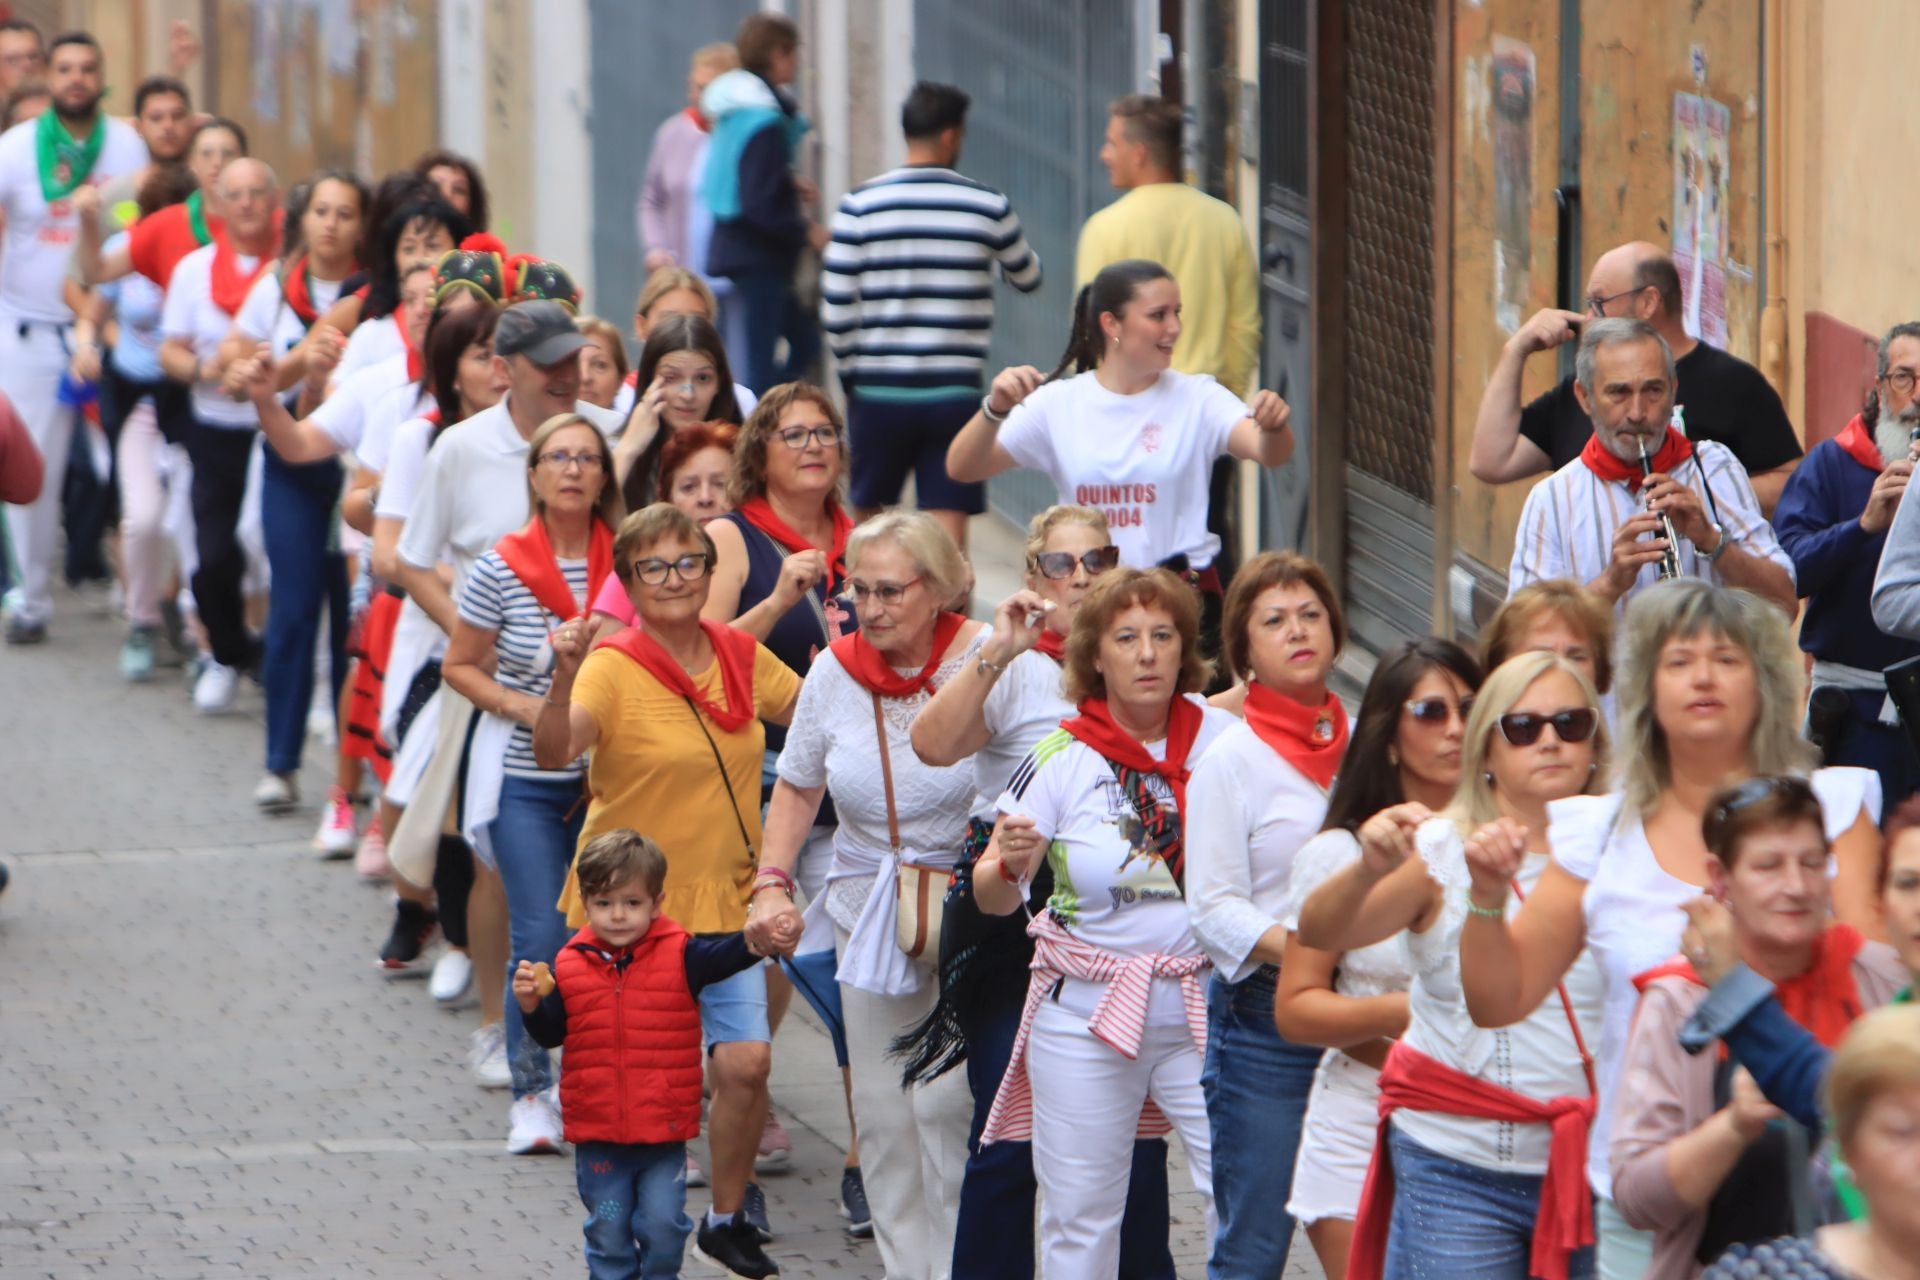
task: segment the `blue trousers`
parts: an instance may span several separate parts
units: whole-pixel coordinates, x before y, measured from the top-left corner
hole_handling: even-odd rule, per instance
[[[272,773],[292,773],[300,767],[314,680],[314,656],[322,607],[328,616],[331,705],[336,707],[345,676],[348,617],[348,589],[345,557],[334,546],[333,523],[342,483],[342,468],[336,459],[298,465],[285,463],[269,445],[263,452],[262,533],[271,572],[270,600],[263,658],[267,732],[266,769]]]
[[[1286,1212],[1307,1100],[1323,1049],[1290,1044],[1280,1036],[1273,1020],[1277,972],[1265,967],[1239,983],[1230,985],[1216,974],[1208,990],[1208,1042],[1201,1077],[1213,1146],[1213,1184],[1219,1227],[1207,1268],[1210,1280],[1248,1280],[1282,1275],[1296,1224]]]
[[[1383,1270],[1385,1280],[1421,1280],[1471,1276],[1478,1280],[1527,1280],[1543,1177],[1484,1169],[1437,1154],[1390,1127],[1387,1147],[1392,1163],[1395,1197]],[[1596,1275],[1594,1250],[1590,1245],[1569,1255],[1569,1280],[1591,1280]]]
[[[490,827],[491,844],[508,903],[510,949],[507,981],[520,959],[551,964],[571,934],[564,916],[556,907],[578,844],[586,809],[578,779],[552,780],[507,775],[502,781],[498,813]],[[516,999],[505,1000],[506,1049],[516,1098],[543,1091],[552,1086],[551,1060],[547,1050],[525,1035],[523,1018]]]
[[[1030,1280],[1035,1275],[1034,1232],[1037,1186],[1033,1168],[1031,1143],[1003,1141],[982,1147],[979,1138],[1010,1059],[1026,994],[1022,989],[989,1017],[973,1020],[964,1028],[967,1040],[966,1068],[974,1099],[969,1155],[962,1185],[952,1269],[953,1280]],[[1120,1280],[1172,1280],[1176,1273],[1169,1246],[1167,1144],[1162,1138],[1136,1141],[1121,1234]]]
[[[805,378],[819,352],[820,340],[814,315],[798,303],[790,271],[750,272],[730,278],[734,289],[727,342],[730,358],[738,362],[733,370],[756,395],[763,395],[774,386]],[[776,360],[776,346],[783,336],[789,343],[785,360]]]
[[[684,1143],[632,1144],[589,1142],[576,1145],[576,1182],[587,1216],[584,1223],[585,1255],[591,1280],[665,1280],[679,1276],[686,1240],[694,1225],[685,1213],[685,1147]]]

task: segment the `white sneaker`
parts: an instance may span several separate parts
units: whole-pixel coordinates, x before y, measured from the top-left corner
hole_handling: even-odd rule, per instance
[[[477,1029],[471,1036],[468,1062],[470,1073],[482,1087],[497,1089],[511,1088],[512,1078],[506,1055],[504,1023],[494,1022]]]
[[[328,860],[344,859],[354,854],[358,836],[356,815],[350,799],[345,791],[336,785],[330,791],[313,844],[316,849]]]
[[[297,778],[291,774],[267,773],[253,791],[253,801],[257,808],[268,813],[285,813],[297,806],[299,800]]]
[[[563,1136],[561,1118],[544,1093],[525,1096],[514,1101],[510,1110],[510,1126],[506,1146],[509,1154],[558,1154]]]
[[[219,714],[231,710],[235,702],[239,680],[238,671],[209,659],[193,685],[193,700],[196,710],[202,714]]]
[[[429,991],[435,1001],[444,1004],[450,1004],[462,998],[470,988],[473,974],[473,966],[467,953],[449,948],[434,964],[429,981]]]

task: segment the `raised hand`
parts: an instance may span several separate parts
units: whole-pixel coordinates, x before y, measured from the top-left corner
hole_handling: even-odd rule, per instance
[[[1681,904],[1689,920],[1683,931],[1681,950],[1703,980],[1710,986],[1717,983],[1740,963],[1731,913],[1723,903],[1707,895],[1701,895]]]
[[[556,677],[565,672],[570,687],[572,675],[576,674],[590,648],[591,625],[584,614],[563,624],[551,634],[551,643],[554,651]]]
[[[1731,1082],[1731,1095],[1726,1109],[1735,1131],[1744,1142],[1751,1143],[1760,1137],[1770,1121],[1783,1115],[1780,1109],[1769,1102],[1749,1072],[1743,1067],[1734,1072]]]
[[[1523,865],[1529,832],[1526,827],[1515,819],[1503,817],[1482,825],[1466,842],[1464,852],[1474,889],[1481,901],[1504,901],[1513,880]]]
[[[1019,879],[1026,880],[1030,877],[1049,843],[1039,834],[1035,820],[1027,815],[1010,815],[1001,819],[994,837],[1000,862]]]
[[[1003,370],[993,380],[987,398],[987,403],[995,414],[1004,416],[1047,381],[1045,375],[1034,366],[1013,366]]]
[[[983,656],[996,663],[1004,663],[1034,647],[1046,629],[1046,616],[1054,611],[1057,606],[1030,589],[1023,588],[1000,603],[994,615],[990,637],[982,651]]]
[[[791,605],[799,603],[827,572],[827,556],[817,548],[791,553],[783,561],[776,584],[776,594]]]
[[[1581,313],[1553,308],[1546,308],[1534,314],[1509,341],[1510,345],[1527,354],[1553,349],[1578,338],[1581,327],[1588,318]]]
[[[1362,852],[1362,864],[1367,871],[1377,877],[1385,877],[1416,853],[1415,834],[1420,825],[1433,816],[1426,806],[1415,802],[1407,802],[1382,810],[1362,824],[1357,833]]]
[[[1257,392],[1248,405],[1249,414],[1263,433],[1275,433],[1286,429],[1290,423],[1291,407],[1275,392],[1263,389]]]

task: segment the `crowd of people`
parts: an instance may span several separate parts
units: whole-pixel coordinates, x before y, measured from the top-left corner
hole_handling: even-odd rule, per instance
[[[376,964],[450,1006],[477,996],[468,1067],[478,1085],[505,1091],[508,1153],[573,1151],[593,1277],[676,1276],[686,1249],[746,1280],[775,1275],[776,1211],[761,1181],[795,1160],[768,1093],[776,1035],[797,991],[831,1034],[855,1137],[841,1172],[840,1209],[889,1277],[1172,1277],[1167,1135],[1177,1132],[1206,1214],[1211,1277],[1278,1277],[1301,1229],[1328,1277],[1914,1276],[1920,1252],[1920,1018],[1907,1005],[1920,957],[1920,763],[1900,715],[1900,665],[1920,655],[1920,516],[1900,502],[1920,439],[1920,323],[1889,331],[1863,413],[1804,458],[1777,397],[1753,368],[1686,335],[1674,262],[1637,242],[1596,261],[1586,315],[1549,309],[1516,332],[1489,382],[1473,436],[1472,469],[1491,484],[1531,478],[1504,605],[1469,649],[1416,636],[1378,656],[1353,711],[1335,690],[1350,635],[1330,575],[1292,550],[1229,558],[1214,478],[1227,460],[1282,466],[1294,445],[1287,404],[1253,385],[1259,337],[1252,258],[1237,215],[1179,180],[1180,111],[1150,97],[1114,103],[1103,156],[1123,197],[1086,225],[1059,362],[986,373],[997,282],[1031,291],[1042,273],[1009,198],[960,172],[968,95],[921,83],[901,108],[908,161],[849,192],[827,223],[797,166],[799,29],[768,12],[693,57],[688,108],[656,135],[638,215],[649,271],[627,335],[588,313],[567,269],[490,236],[485,175],[445,151],[373,182],[332,169],[284,185],[233,121],[198,116],[178,79],[142,81],[130,123],[104,114],[99,43],[0,25],[0,59],[30,45],[45,92],[12,91],[0,151],[0,485],[13,570],[4,635],[18,662],[54,632],[52,575],[115,580],[129,682],[185,665],[196,712],[225,713],[257,683],[266,708],[261,810],[293,813],[311,728],[339,744],[315,846],[395,893]],[[1021,589],[975,614],[965,532],[993,475],[1032,468],[1059,494],[1028,527]],[[1573,341],[1573,378],[1522,406],[1526,359]],[[817,309],[794,278],[821,254]],[[839,391],[813,378],[824,332]]]

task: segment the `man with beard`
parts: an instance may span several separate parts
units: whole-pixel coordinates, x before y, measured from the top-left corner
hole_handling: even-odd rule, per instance
[[[61,288],[78,230],[73,193],[142,168],[148,161],[147,148],[136,131],[102,112],[103,60],[98,43],[86,33],[60,35],[49,48],[48,63],[53,110],[0,136],[0,217],[4,217],[4,248],[0,248],[0,389],[20,412],[49,466],[64,473],[75,417],[74,407],[61,403],[59,389],[69,361],[70,329],[75,319]],[[10,645],[44,641],[52,609],[47,585],[58,520],[62,475],[51,475],[34,504],[8,508],[9,534],[23,580],[8,594],[5,638]]]
[[[1914,465],[1909,455],[1920,423],[1916,378],[1920,376],[1920,321],[1891,327],[1880,344],[1877,375],[1865,407],[1836,438],[1816,444],[1787,483],[1773,519],[1781,545],[1793,559],[1800,595],[1808,601],[1799,643],[1813,657],[1810,725],[1829,762],[1875,769],[1881,776],[1886,811],[1920,788],[1920,763],[1900,726],[1882,674],[1892,664],[1920,655],[1920,642],[1884,634],[1871,623],[1875,573]]]
[[[1633,593],[1660,581],[1662,561],[1671,555],[1679,573],[1753,591],[1793,615],[1797,610],[1792,565],[1762,513],[1744,468],[1726,446],[1713,441],[1691,442],[1670,424],[1676,385],[1673,355],[1661,333],[1645,320],[1617,318],[1592,321],[1583,328],[1576,364],[1575,389],[1580,409],[1593,421],[1593,433],[1578,456],[1533,488],[1522,511],[1510,570],[1509,595],[1541,579],[1573,578],[1614,602],[1618,614]],[[1651,460],[1651,474],[1643,474],[1642,454]],[[1667,542],[1665,519],[1677,537]]]

